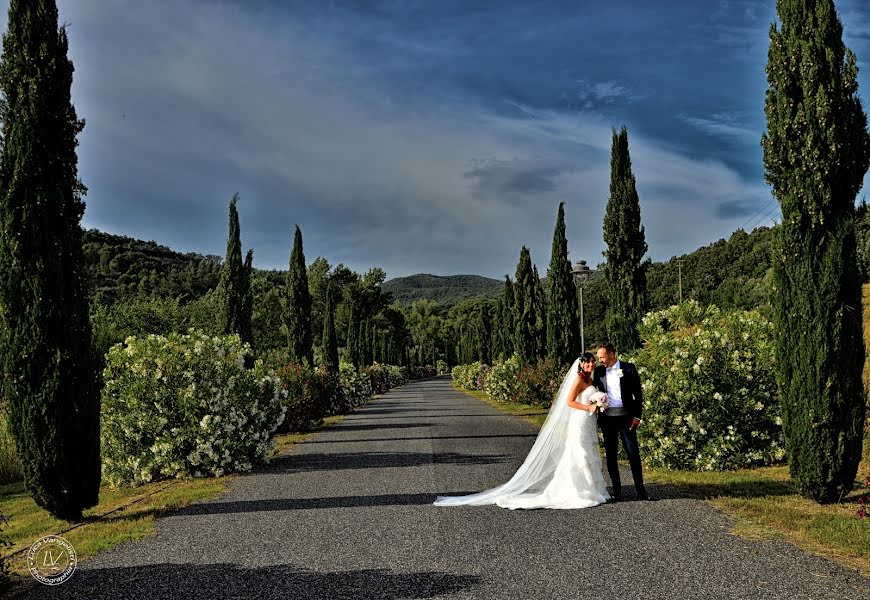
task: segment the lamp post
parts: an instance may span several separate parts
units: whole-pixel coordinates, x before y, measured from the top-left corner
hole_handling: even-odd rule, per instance
[[[683,264],[683,260],[677,260],[679,284],[679,301],[682,305],[682,281],[681,272]]]
[[[579,260],[575,262],[574,267],[571,272],[572,273],[575,285],[579,288],[580,296],[581,330],[581,352],[585,352],[584,310],[583,303],[583,284],[591,275],[592,271],[587,265],[585,260]]]

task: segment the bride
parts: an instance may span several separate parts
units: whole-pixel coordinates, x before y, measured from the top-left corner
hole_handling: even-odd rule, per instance
[[[501,486],[466,496],[439,496],[434,504],[438,506],[481,505],[493,504],[510,509],[533,509],[542,508],[565,509],[592,507],[606,502],[610,497],[605,486],[598,449],[597,420],[594,416],[599,407],[594,403],[597,392],[591,381],[591,373],[582,368],[587,363],[594,363],[593,354],[586,352],[574,362],[563,380],[544,423],[528,456],[511,479]]]

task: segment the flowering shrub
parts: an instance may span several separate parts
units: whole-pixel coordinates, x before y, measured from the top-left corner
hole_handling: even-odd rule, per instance
[[[343,407],[347,413],[354,408],[359,406],[370,400],[373,395],[371,377],[364,373],[360,373],[354,368],[352,364],[345,363],[341,363],[340,368],[340,378],[341,394]]]
[[[415,380],[434,376],[440,374],[436,369],[429,365],[417,365],[415,366],[405,366],[401,367],[404,379],[407,380]],[[445,369],[442,373],[447,373],[450,371],[446,367],[446,362],[445,365]]]
[[[515,355],[503,362],[496,362],[492,367],[478,362],[454,367],[453,377],[461,387],[471,390],[483,390],[494,399],[501,402],[510,402],[548,407],[556,393],[565,374],[564,368],[549,359],[520,367],[518,359]]]
[[[167,336],[130,337],[109,349],[104,376],[101,427],[104,480],[113,485],[124,483],[139,484],[163,478],[180,477],[219,476],[229,472],[250,470],[253,462],[266,461],[274,442],[271,435],[283,420],[286,410],[280,380],[259,361],[249,370],[244,368],[244,358],[251,350],[237,336],[211,337],[198,331],[185,336],[173,332]]]
[[[452,375],[454,379],[460,387],[469,390],[478,390],[483,388],[478,386],[481,382],[485,383],[485,378],[481,377],[483,371],[490,367],[479,362],[475,362],[467,365],[458,365],[453,368]]]
[[[375,363],[369,367],[364,368],[362,371],[368,375],[371,381],[372,390],[374,394],[382,394],[394,387],[401,385],[407,381],[402,368],[397,366]]]
[[[300,432],[309,431],[321,422],[324,412],[324,403],[321,397],[325,386],[322,381],[318,380],[314,370],[303,365],[295,364],[284,364],[276,369],[276,373],[281,382],[286,408],[285,419],[277,429],[277,433]]]
[[[491,367],[487,381],[484,390],[489,396],[499,402],[515,402],[517,397],[517,377],[520,370],[519,358],[515,355],[502,362],[497,362]]]
[[[525,404],[529,404],[546,408],[550,406],[566,373],[567,369],[549,358],[537,363],[523,366],[519,371],[516,377],[516,385],[514,402]]]
[[[639,438],[644,458],[651,466],[690,470],[717,470],[765,465],[781,461],[785,456],[774,371],[773,326],[757,312],[723,312],[714,306],[702,306],[693,300],[681,305],[645,315],[639,329],[645,346],[633,357],[624,358],[637,363],[644,393],[644,433]]]

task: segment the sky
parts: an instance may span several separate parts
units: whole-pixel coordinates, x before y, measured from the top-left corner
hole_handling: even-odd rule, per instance
[[[57,0],[61,23],[67,23],[74,66],[73,101],[86,126],[79,138],[79,175],[88,189],[83,226],[163,244],[181,252],[225,255],[229,198],[238,193],[243,249],[254,248],[254,267],[287,269],[295,224],[301,227],[307,263],[320,256],[362,273],[375,266],[385,270],[388,279],[418,273],[514,276],[522,245],[528,247],[542,277],[547,271],[559,202],[565,202],[569,259],[602,262],[602,226],[608,193],[612,128],[627,127],[649,257],[659,262],[697,249],[736,231],[774,223],[780,212],[764,181],[760,137],[766,126],[763,112],[769,27],[776,17],[775,1],[673,0],[642,1],[376,0]],[[846,43],[858,56],[861,98],[870,98],[870,4],[863,0],[837,1]]]

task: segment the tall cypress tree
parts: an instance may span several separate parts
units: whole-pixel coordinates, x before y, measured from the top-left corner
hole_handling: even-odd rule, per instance
[[[338,349],[334,317],[334,313],[331,289],[331,284],[327,284],[325,299],[324,326],[322,341],[322,346],[324,354],[324,362],[332,368],[337,370],[339,368]]]
[[[229,208],[229,230],[228,235],[226,257],[221,270],[218,288],[219,307],[218,311],[219,325],[221,331],[226,334],[236,333],[241,334],[243,318],[243,308],[245,299],[244,282],[244,268],[242,260],[242,252],[240,236],[240,228],[237,208],[238,194],[234,194],[231,200]]]
[[[514,349],[522,364],[532,364],[537,361],[538,351],[538,342],[537,333],[538,319],[536,313],[537,304],[535,296],[536,287],[530,254],[529,250],[523,245],[515,276],[516,282],[513,287],[514,297],[514,303],[513,318],[515,329],[513,337],[514,341]]]
[[[503,300],[504,304],[503,312],[502,331],[502,337],[505,348],[506,358],[510,358],[516,352],[514,335],[515,329],[515,319],[514,315],[515,307],[515,299],[514,286],[508,275],[505,275],[505,280]]]
[[[370,340],[369,342],[370,333],[369,320],[367,319],[360,324],[360,335],[359,344],[361,360],[364,365],[369,366],[372,364],[372,358],[370,352]]]
[[[67,58],[68,40],[65,28],[58,28],[58,13],[54,0],[11,0],[0,68],[0,87],[6,100],[2,117],[2,157],[0,161],[0,300],[0,366],[10,425],[23,469],[26,487],[36,503],[57,517],[69,520],[79,520],[83,509],[97,504],[100,480],[99,376],[96,356],[92,353],[85,265],[80,221],[84,211],[84,188],[77,175],[76,136],[84,127],[71,102],[73,63]]]
[[[862,339],[861,282],[855,257],[854,202],[870,163],[870,136],[858,92],[856,57],[842,42],[842,28],[832,0],[778,0],[777,7],[781,28],[771,25],[766,98],[767,131],[762,137],[765,177],[781,207],[782,221],[776,234],[773,251],[774,296],[773,301],[776,330],[777,375],[790,473],[799,491],[818,501],[834,501],[852,489],[861,455],[865,412],[861,376],[865,352]]]
[[[559,206],[556,225],[553,238],[551,260],[548,272],[547,282],[549,290],[549,297],[547,325],[547,343],[548,355],[560,364],[571,364],[581,351],[580,344],[577,293],[573,280],[568,254],[564,209],[564,201]]]
[[[354,303],[351,301],[349,305],[348,325],[347,334],[347,345],[348,355],[354,367],[359,369],[360,363],[358,337],[358,324],[356,321],[355,316]]]
[[[535,302],[536,324],[535,330],[536,334],[536,360],[542,360],[547,354],[547,304],[542,282],[539,276],[536,265],[533,265],[533,278],[535,285]]]
[[[242,271],[243,278],[242,281],[242,296],[243,300],[241,309],[240,336],[242,342],[250,345],[253,352],[253,332],[252,323],[253,301],[253,289],[252,285],[253,269],[252,263],[253,259],[253,249],[248,249]],[[252,356],[246,356],[245,363],[247,368],[253,367],[254,361]]]
[[[503,340],[503,302],[500,297],[496,302],[492,326],[491,353],[493,361],[505,359],[505,352]]]
[[[605,276],[609,293],[609,302],[605,319],[607,332],[611,342],[621,351],[629,351],[639,346],[638,324],[646,306],[646,270],[648,263],[641,262],[647,250],[644,229],[641,225],[640,207],[629,152],[627,129],[623,127],[619,134],[613,131],[610,193],[604,220],[604,240],[608,249],[603,253],[606,259]]]
[[[303,248],[301,229],[296,224],[293,245],[289,261],[289,268],[285,278],[285,285],[286,295],[284,305],[284,323],[286,327],[288,339],[288,351],[290,362],[314,366],[313,349],[312,312],[312,303]]]

